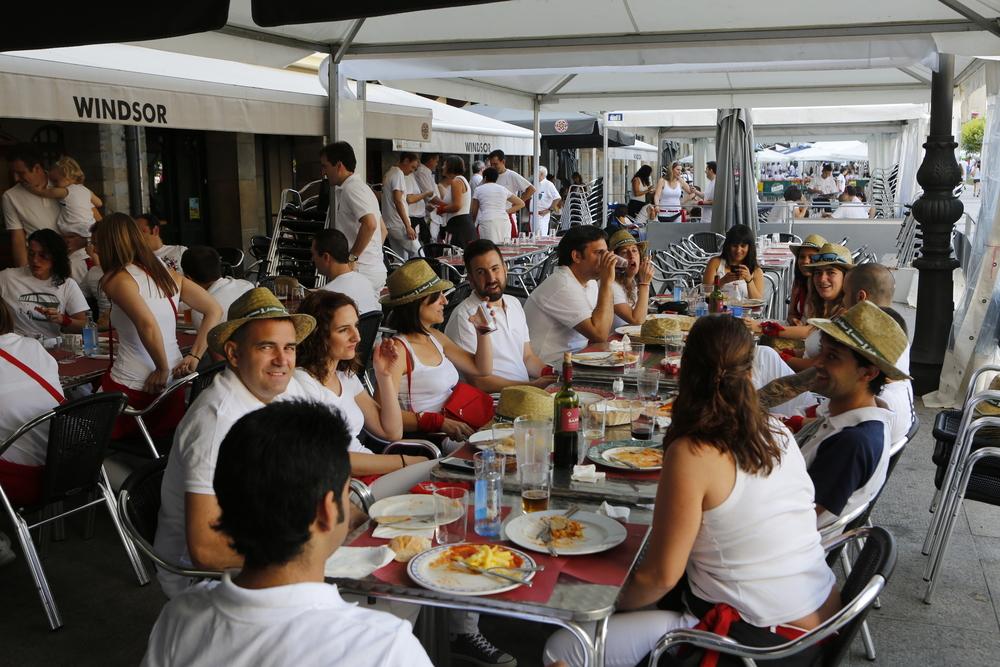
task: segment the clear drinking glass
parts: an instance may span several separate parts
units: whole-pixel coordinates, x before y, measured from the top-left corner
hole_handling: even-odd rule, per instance
[[[641,368],[636,371],[637,387],[638,397],[644,399],[654,399],[658,396],[659,384],[661,374],[659,370]]]
[[[465,488],[453,487],[446,487],[435,490],[433,494],[433,500],[436,526],[435,535],[438,544],[452,544],[465,541],[467,533],[467,518],[468,492]]]
[[[551,487],[551,465],[548,461],[547,462],[533,463],[518,467],[518,475],[521,488],[521,504],[523,513],[548,510]]]
[[[607,399],[602,399],[580,409],[580,429],[579,448],[577,462],[581,465],[586,457],[587,453],[592,446],[605,440],[605,435],[609,405]]]
[[[643,400],[635,400],[630,402],[631,422],[631,437],[636,440],[647,441],[652,440],[655,429],[655,422],[654,413],[655,405]]]
[[[552,453],[553,431],[553,420],[549,418],[532,419],[527,416],[520,416],[514,420],[514,435],[517,466],[551,461]]]
[[[678,331],[666,333],[664,337],[665,356],[680,356],[683,350],[684,342],[683,333]]]
[[[624,368],[624,374],[629,375],[635,374],[636,370],[642,367],[645,349],[645,344],[631,341],[623,345],[623,352],[626,354]]]

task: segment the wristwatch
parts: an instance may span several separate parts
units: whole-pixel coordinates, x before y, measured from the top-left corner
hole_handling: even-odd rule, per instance
[[[358,256],[352,253],[348,256],[349,262],[355,263],[359,260]]]

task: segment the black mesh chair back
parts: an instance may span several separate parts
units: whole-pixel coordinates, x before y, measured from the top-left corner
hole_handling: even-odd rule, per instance
[[[420,257],[427,258],[438,258],[444,255],[445,249],[452,249],[456,255],[462,255],[462,249],[457,246],[445,243],[439,243],[435,242],[426,244],[420,247],[418,254]]]
[[[689,240],[703,250],[709,253],[714,254],[721,252],[725,237],[719,234],[712,232],[695,232],[689,236]]]
[[[370,366],[375,342],[383,317],[383,311],[373,311],[360,315],[358,323],[358,329],[361,340],[358,346],[358,358],[366,370]]]
[[[244,253],[241,249],[233,247],[221,247],[217,249],[222,265],[222,272],[224,276],[230,276],[242,278],[244,274],[244,268],[243,266],[245,257]]]
[[[49,422],[49,431],[46,464],[44,468],[42,504],[47,505],[84,491],[92,490],[98,480],[116,418],[121,414],[127,402],[125,395],[119,392],[109,392],[96,394],[62,404],[53,410],[55,414]]]
[[[188,399],[188,407],[190,407],[203,390],[210,386],[216,376],[226,368],[227,362],[224,360],[209,364],[204,370],[199,370],[196,378],[191,382],[190,391]]]
[[[455,286],[455,288],[448,296],[448,302],[444,310],[444,318],[442,323],[436,327],[443,331],[455,307],[471,295],[472,291],[471,283],[464,282]]]
[[[846,604],[857,596],[875,575],[880,575],[888,582],[896,564],[896,549],[895,542],[891,534],[881,527],[873,527],[865,530],[865,543],[859,555],[853,564],[852,569],[843,586],[840,593],[842,601]],[[867,615],[871,604],[841,629],[839,633],[830,639],[824,647],[822,665],[831,667],[841,663],[849,650],[854,639]]]
[[[161,500],[161,486],[168,459],[164,457],[152,461],[131,473],[122,485],[121,492],[128,492],[128,502],[122,509],[127,515],[128,521],[135,530],[150,546],[153,542],[157,527],[157,521]]]

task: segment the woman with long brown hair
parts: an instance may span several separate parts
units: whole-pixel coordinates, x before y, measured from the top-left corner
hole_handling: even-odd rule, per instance
[[[398,398],[398,386],[390,370],[398,355],[392,341],[385,341],[374,349],[372,362],[382,404],[368,395],[358,377],[363,367],[357,355],[361,339],[358,327],[359,316],[356,304],[350,297],[341,293],[321,290],[312,293],[303,301],[297,312],[315,317],[317,327],[297,348],[295,376],[303,385],[312,389],[311,393],[341,412],[353,437],[349,449],[353,476],[380,475],[427,459],[423,457],[398,455],[376,455],[361,444],[358,437],[363,429],[382,440],[393,441],[403,437],[403,423]]]
[[[813,487],[802,456],[790,432],[761,408],[751,380],[754,340],[740,321],[725,315],[700,318],[692,328],[682,357],[678,396],[673,407],[673,421],[664,438],[665,451],[647,552],[616,603],[619,610],[636,610],[656,604],[688,575],[682,610],[638,611],[613,615],[607,628],[606,665],[625,667],[642,663],[661,635],[672,628],[696,626],[720,633],[720,621],[730,622],[745,643],[781,642],[817,627],[841,606],[834,575],[826,564],[816,525]],[[545,649],[545,664],[561,659],[574,666],[583,662],[575,640],[564,630],[551,637]]]
[[[221,308],[204,289],[168,268],[151,252],[134,220],[125,213],[113,213],[95,226],[94,239],[104,272],[100,285],[112,304],[110,322],[117,335],[112,364],[102,379],[101,386],[104,391],[121,391],[126,394],[132,407],[143,408],[154,400],[168,383],[172,375],[179,377],[195,370],[207,348],[207,332],[224,317]],[[183,414],[184,394],[178,391],[145,420],[154,436],[166,435],[175,428]],[[176,327],[179,301],[204,316],[191,350],[182,356],[177,342]],[[133,419],[119,419],[112,437],[124,437],[136,429]]]

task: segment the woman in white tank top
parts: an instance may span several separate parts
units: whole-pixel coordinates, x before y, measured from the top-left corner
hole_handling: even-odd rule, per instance
[[[445,160],[444,177],[440,185],[444,187],[443,205],[438,208],[437,212],[444,215],[446,232],[451,235],[451,243],[463,249],[470,242],[475,239],[475,232],[470,210],[472,198],[472,189],[464,176],[465,166],[464,161],[459,156],[450,156]]]
[[[684,181],[681,177],[682,165],[678,162],[673,162],[667,177],[661,176],[658,180],[654,195],[654,204],[657,208],[658,219],[662,222],[680,222],[682,217],[682,203],[692,200],[700,196],[700,192]]]
[[[666,630],[696,625],[714,606],[721,617],[733,613],[752,634],[785,642],[772,634],[779,625],[783,635],[801,633],[819,625],[840,609],[840,597],[817,532],[813,486],[793,437],[781,423],[767,415],[759,403],[751,381],[754,347],[752,337],[741,322],[728,317],[703,317],[692,327],[684,353],[673,421],[663,439],[666,447],[647,553],[619,597],[616,607],[624,612],[613,615],[607,629],[605,664],[611,667],[639,665]],[[565,630],[557,632],[546,645],[544,664],[561,659],[574,666],[583,663],[574,638]],[[684,591],[684,608],[674,611],[629,611],[654,605],[677,585],[686,571],[690,588]]]
[[[720,254],[708,261],[703,278],[706,292],[713,289],[715,278],[719,278],[720,287],[725,291],[726,285],[733,285],[731,289],[735,289],[737,301],[742,302],[748,298],[761,299],[764,294],[764,278],[762,269],[758,265],[755,234],[748,226],[740,224],[732,227],[728,230]]]
[[[172,373],[178,377],[194,371],[207,348],[207,331],[222,319],[221,308],[204,289],[166,267],[149,249],[136,223],[126,214],[115,212],[97,225],[94,239],[104,272],[101,287],[112,304],[110,322],[118,337],[112,365],[102,380],[102,388],[107,391],[121,391],[126,394],[132,407],[140,408],[152,402],[169,382]],[[204,316],[191,351],[183,357],[176,342],[177,304],[182,302]],[[183,414],[183,393],[178,392],[145,420],[154,436],[170,433]],[[118,420],[113,437],[124,437],[135,429],[134,418]]]
[[[398,357],[392,367],[393,378],[399,388],[398,399],[402,412],[404,433],[443,432],[453,439],[465,439],[474,431],[467,424],[444,417],[442,410],[459,379],[459,371],[468,376],[482,376],[492,373],[492,347],[489,333],[478,333],[476,355],[468,353],[434,327],[444,322],[445,292],[453,287],[452,283],[437,276],[425,260],[409,261],[391,274],[386,282],[390,293],[380,301],[391,309],[390,324],[400,334],[392,340],[396,341]],[[469,319],[475,325],[482,324],[475,314]]]

